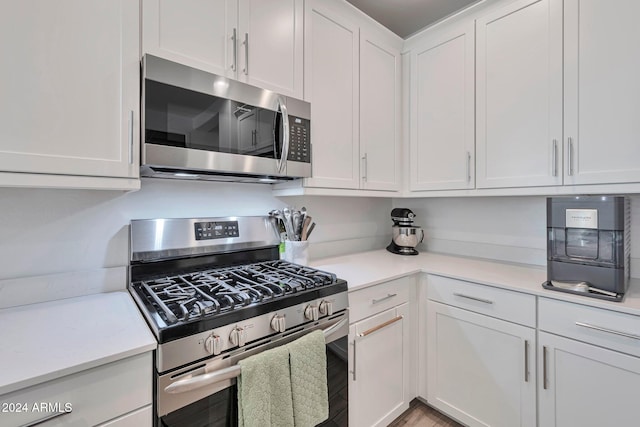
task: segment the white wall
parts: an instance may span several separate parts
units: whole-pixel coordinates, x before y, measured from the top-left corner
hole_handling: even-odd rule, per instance
[[[546,266],[546,198],[539,196],[529,197],[484,197],[405,199],[393,199],[393,207],[406,207],[417,213],[416,224],[425,228],[425,242],[423,250],[527,264]],[[633,277],[640,277],[640,195],[632,195],[631,200],[631,273]]]
[[[384,199],[321,197],[273,198],[270,185],[161,180],[143,179],[141,191],[127,193],[112,191],[28,189],[0,188],[0,308],[9,306],[88,293],[125,288],[129,251],[129,220],[139,218],[228,216],[230,215],[266,215],[269,210],[287,205],[305,206],[318,224],[310,239],[310,257],[314,258],[383,247],[390,238],[389,215],[392,200]],[[63,289],[68,283],[74,289]],[[32,277],[45,275],[46,279]]]

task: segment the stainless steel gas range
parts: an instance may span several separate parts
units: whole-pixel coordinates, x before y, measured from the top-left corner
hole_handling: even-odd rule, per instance
[[[158,348],[155,355],[154,392],[155,426],[225,426],[237,424],[236,378],[240,373],[237,361],[267,349],[288,343],[307,333],[317,329],[323,330],[327,343],[327,359],[329,386],[330,418],[326,425],[348,425],[346,339],[348,328],[347,283],[330,273],[279,260],[279,237],[269,217],[227,217],[223,218],[132,220],[131,224],[130,291],[158,341]]]

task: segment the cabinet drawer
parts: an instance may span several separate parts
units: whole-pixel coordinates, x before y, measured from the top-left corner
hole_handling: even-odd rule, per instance
[[[415,276],[401,278],[349,293],[350,317],[350,322],[352,323],[375,314],[409,301],[411,294],[415,292]]]
[[[28,425],[40,420],[51,418],[41,425],[51,426],[70,425],[79,427],[94,426],[136,410],[152,403],[152,364],[151,353],[146,353],[101,366],[10,393],[0,397],[0,410],[6,406],[15,408],[19,406],[25,410],[19,412],[15,411],[0,414],[1,425]]]
[[[536,327],[536,305],[535,296],[517,292],[439,276],[429,275],[427,279],[427,293],[428,299],[450,305],[531,327]]]
[[[153,425],[152,412],[152,405],[147,405],[147,406],[128,414],[100,425],[99,427],[150,427]]]
[[[628,314],[552,299],[540,298],[539,303],[539,329],[552,333],[640,357],[640,317]]]

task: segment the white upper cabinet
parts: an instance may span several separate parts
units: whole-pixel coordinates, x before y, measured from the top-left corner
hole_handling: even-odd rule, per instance
[[[99,2],[79,0],[61,1],[3,1],[0,5],[0,54],[6,61],[0,72],[0,173],[0,185],[27,185],[39,187],[139,188],[139,73],[139,3],[128,0]],[[100,181],[85,177],[103,177]],[[127,180],[104,180],[108,177]]]
[[[250,84],[302,99],[303,95],[303,38],[304,0],[185,0],[181,1],[167,0],[143,0],[143,53],[149,53],[217,74],[244,81]]]
[[[359,109],[359,63],[358,59],[359,41],[359,29],[357,25],[326,5],[323,1],[309,0],[307,4],[305,24],[305,92],[311,105],[312,177],[304,181],[306,186],[319,187],[357,189],[360,183],[359,166],[359,129],[358,125]]]
[[[239,67],[240,79],[250,84],[302,99],[303,95],[303,38],[304,0],[239,0],[239,36],[238,44],[240,48]]]
[[[236,47],[240,37],[237,26],[237,0],[143,0],[143,34],[142,41],[143,53],[149,53],[224,76],[233,77],[237,67],[238,53],[234,51],[234,34]]]
[[[311,105],[312,177],[304,181],[305,187],[313,187],[338,189],[395,191],[400,189],[400,170],[401,166],[400,127],[401,65],[400,54],[401,40],[377,28],[363,15],[355,13],[350,6],[340,2],[309,0],[306,4],[305,35],[305,94]]]
[[[446,190],[474,188],[474,165],[475,161],[474,136],[474,31],[473,21],[431,35],[423,40],[410,51],[411,70],[410,113],[409,165],[410,171],[409,187],[410,191],[425,190]]]
[[[483,16],[476,21],[477,38],[476,57],[476,118],[477,188],[483,188],[541,186],[562,184],[561,156],[562,132],[562,0],[519,0]]]
[[[401,62],[400,51],[382,37],[361,29],[360,38],[360,142],[362,189],[399,191],[401,164],[400,138],[401,108],[400,104],[401,86]]]
[[[636,19],[640,14],[640,2],[633,0],[618,0],[611,2],[592,0],[565,0],[565,31],[564,35],[565,63],[565,184],[583,184],[640,182],[640,88],[640,50],[638,46],[640,39],[640,27]]]

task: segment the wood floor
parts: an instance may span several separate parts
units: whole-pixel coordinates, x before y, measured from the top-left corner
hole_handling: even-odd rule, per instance
[[[454,421],[418,400],[419,399],[414,399],[410,404],[410,408],[401,415],[388,426],[390,427],[463,427],[462,425]]]

